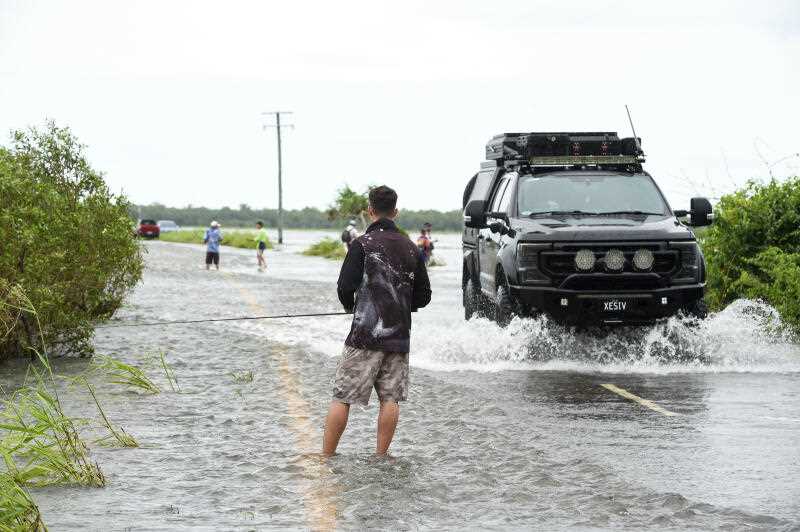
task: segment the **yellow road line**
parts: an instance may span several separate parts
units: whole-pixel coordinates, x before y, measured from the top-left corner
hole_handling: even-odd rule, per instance
[[[283,352],[271,350],[270,355],[277,367],[277,372],[280,382],[280,394],[287,407],[289,418],[288,428],[294,437],[296,447],[305,455],[319,453],[321,440],[311,420],[312,414],[310,406],[300,392],[301,381],[298,374],[291,365],[288,356]],[[308,516],[310,529],[324,531],[335,530],[337,509],[334,500],[334,482],[327,478],[331,472],[322,461],[309,456],[303,456],[299,462],[304,471],[304,477],[307,479],[303,488],[304,501]],[[253,312],[264,313],[264,309],[247,289],[232,280]],[[228,279],[233,276],[226,272]]]
[[[660,413],[666,416],[680,416],[681,414],[667,410],[651,401],[640,397],[626,390],[609,383],[605,383],[600,385],[610,391],[632,401],[652,410]]]

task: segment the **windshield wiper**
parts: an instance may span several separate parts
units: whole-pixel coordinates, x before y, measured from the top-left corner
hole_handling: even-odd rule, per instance
[[[622,214],[643,215],[657,215],[664,216],[664,213],[650,212],[638,210],[623,210],[619,211],[612,211],[595,213],[598,215],[613,215]]]
[[[569,211],[563,210],[556,210],[552,211],[548,211],[534,212],[529,214],[528,217],[543,216],[556,216],[579,215],[597,215],[600,213],[594,212],[590,212],[579,210],[573,210]]]

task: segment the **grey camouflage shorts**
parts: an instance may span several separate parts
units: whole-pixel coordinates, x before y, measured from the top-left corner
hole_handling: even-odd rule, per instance
[[[337,368],[334,382],[333,399],[343,403],[367,405],[374,386],[380,401],[392,401],[397,402],[406,401],[409,379],[408,353],[388,353],[380,351],[361,349],[345,346],[342,356]]]

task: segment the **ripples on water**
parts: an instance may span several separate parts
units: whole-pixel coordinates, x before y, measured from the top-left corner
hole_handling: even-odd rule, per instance
[[[800,351],[792,336],[782,325],[777,310],[765,304],[747,300],[740,300],[705,320],[682,317],[674,317],[652,326],[583,330],[557,325],[545,317],[530,319],[515,319],[505,330],[486,319],[476,318],[466,322],[448,324],[447,334],[428,332],[425,343],[417,343],[414,355],[416,365],[435,370],[461,370],[492,371],[508,369],[552,369],[556,370],[624,372],[795,372],[800,371]]]

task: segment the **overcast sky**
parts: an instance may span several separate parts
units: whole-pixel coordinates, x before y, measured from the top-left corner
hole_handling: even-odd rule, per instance
[[[401,208],[457,209],[465,182],[478,168],[487,138],[502,131],[547,130],[609,130],[630,133],[623,105],[629,104],[648,159],[647,166],[676,208],[686,208],[691,195],[719,196],[750,179],[768,176],[762,157],[770,164],[800,149],[800,5],[799,1],[577,2],[514,1],[212,2],[54,1],[0,0],[0,132],[41,123],[48,117],[70,127],[87,146],[90,159],[116,191],[123,190],[134,202],[237,207],[241,202],[257,207],[277,205],[276,137],[262,111],[289,110],[295,127],[284,134],[284,203],[286,207],[325,206],[344,182],[356,187],[385,183],[399,190]],[[798,173],[800,159],[791,157],[771,168],[777,177]]]

